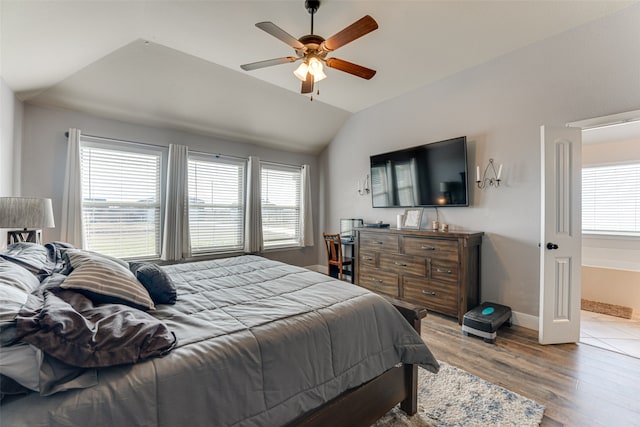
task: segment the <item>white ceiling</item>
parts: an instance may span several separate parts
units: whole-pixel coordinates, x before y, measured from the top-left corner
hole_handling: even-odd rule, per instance
[[[271,21],[297,38],[310,32],[310,19],[302,0],[260,1],[55,1],[0,0],[0,75],[21,100],[41,105],[57,106],[136,123],[179,129],[300,152],[317,153],[329,142],[351,114],[548,37],[622,9],[637,1],[489,1],[469,0],[447,1],[357,1],[323,0],[315,17],[314,32],[326,38],[367,14],[376,19],[379,29],[331,53],[335,56],[378,71],[370,82],[329,68],[327,79],[320,83],[320,93],[311,103],[308,97],[299,94],[300,82],[291,74],[298,64],[286,64],[249,72],[241,71],[240,64],[292,55],[292,48],[254,26],[256,22]]]

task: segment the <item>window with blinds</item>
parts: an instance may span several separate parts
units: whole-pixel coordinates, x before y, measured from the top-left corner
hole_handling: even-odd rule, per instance
[[[261,203],[263,235],[263,243],[265,248],[300,246],[301,242],[301,181],[302,173],[300,167],[289,166],[261,163]]]
[[[163,151],[140,146],[100,142],[82,141],[80,148],[82,191],[82,208],[85,233],[85,243],[87,249],[121,258],[159,258],[161,249],[161,194]]]
[[[584,233],[607,234],[640,235],[640,164],[622,164],[592,167],[583,167],[582,172],[582,229]]]
[[[216,252],[241,251],[244,247],[245,188],[246,166],[246,160],[230,159],[212,155],[189,154],[188,166],[189,218],[191,249],[193,255]]]

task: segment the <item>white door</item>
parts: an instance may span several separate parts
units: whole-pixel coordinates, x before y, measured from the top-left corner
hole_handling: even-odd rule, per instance
[[[580,334],[581,270],[581,128],[552,128],[541,126],[541,209],[540,276],[539,339],[540,344],[546,344],[578,342]]]

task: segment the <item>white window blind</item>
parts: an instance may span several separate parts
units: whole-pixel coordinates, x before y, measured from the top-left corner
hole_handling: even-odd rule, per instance
[[[193,254],[232,251],[242,251],[244,246],[244,222],[246,161],[198,154],[190,154],[188,163],[189,221],[191,248]]]
[[[582,230],[586,233],[639,235],[640,231],[640,164],[622,164],[592,167],[586,167],[582,169]]]
[[[300,167],[262,163],[261,170],[261,192],[263,239],[265,248],[300,246],[301,242],[301,171]]]
[[[161,191],[163,151],[139,146],[85,141],[81,141],[80,153],[82,188],[82,209],[85,228],[85,242],[87,249],[121,258],[156,258],[160,256],[161,240]]]

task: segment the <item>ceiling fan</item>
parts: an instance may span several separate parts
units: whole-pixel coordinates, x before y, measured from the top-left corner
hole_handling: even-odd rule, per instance
[[[257,27],[287,44],[295,50],[296,56],[290,56],[278,58],[241,65],[242,70],[249,71],[266,67],[298,61],[303,61],[294,73],[302,82],[301,93],[305,94],[313,91],[314,83],[324,79],[326,75],[323,70],[323,65],[369,80],[375,75],[376,71],[335,57],[325,58],[329,53],[377,29],[379,25],[371,16],[367,15],[325,40],[322,36],[313,34],[313,18],[320,5],[320,0],[306,0],[305,7],[311,16],[311,33],[296,39],[278,26],[271,22],[260,22],[256,24]]]

